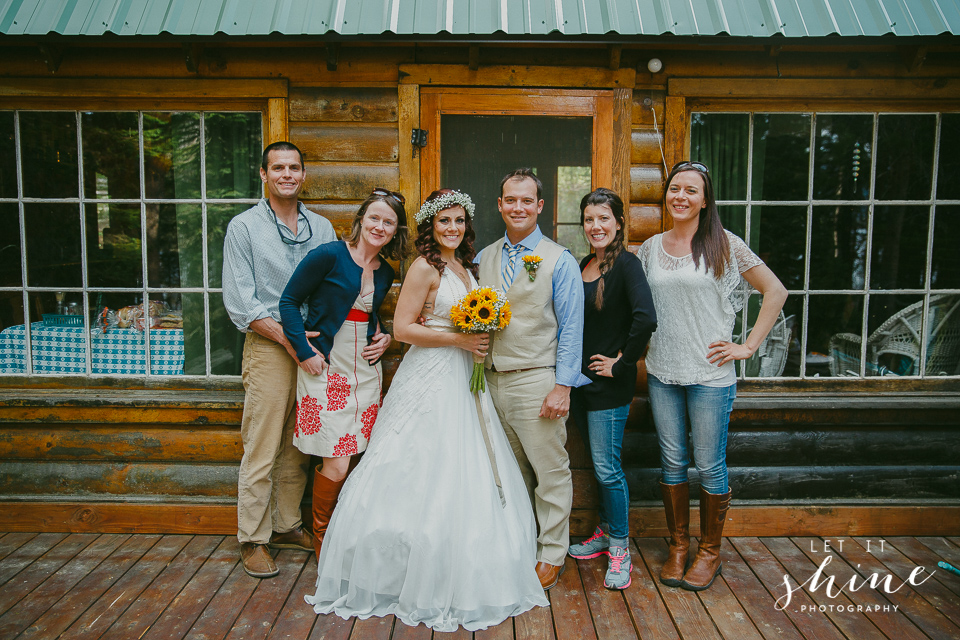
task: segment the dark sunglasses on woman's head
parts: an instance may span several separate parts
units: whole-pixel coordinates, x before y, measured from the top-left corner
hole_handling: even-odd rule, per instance
[[[386,197],[391,197],[401,204],[401,206],[405,205],[405,198],[402,194],[382,188],[378,187],[373,190],[371,194]]]
[[[687,161],[682,161],[675,164],[671,170],[671,173],[679,168],[686,166],[689,166],[695,169],[704,173],[709,173],[709,169],[703,164],[699,162]]]

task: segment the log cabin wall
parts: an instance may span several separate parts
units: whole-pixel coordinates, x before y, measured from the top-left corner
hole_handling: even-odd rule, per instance
[[[335,56],[323,46],[255,44],[247,46],[200,46],[196,71],[187,70],[180,45],[130,48],[70,47],[54,74],[37,47],[3,47],[7,67],[0,81],[0,109],[85,108],[221,108],[236,104],[263,109],[266,141],[287,137],[304,150],[308,172],[306,205],[332,221],[339,235],[347,230],[356,207],[375,186],[404,192],[411,216],[420,200],[418,165],[409,142],[409,129],[417,124],[417,84],[403,84],[404,74],[441,64],[449,83],[465,86],[561,86],[610,88],[615,72],[610,51],[602,47],[482,47],[477,70],[472,70],[468,46],[341,46]],[[16,377],[0,377],[0,530],[235,532],[236,474],[242,450],[238,433],[243,394],[238,381]],[[729,460],[735,505],[727,531],[732,535],[957,534],[960,467],[952,453],[960,449],[960,394],[956,380],[888,381],[874,379],[834,385],[829,381],[751,381],[743,385],[731,421]],[[634,86],[623,88],[632,106],[624,192],[629,191],[629,241],[634,246],[666,227],[661,205],[664,167],[688,156],[688,118],[692,103],[704,108],[723,103],[722,88],[730,77],[748,77],[773,83],[769,93],[740,104],[746,108],[784,104],[804,108],[804,100],[776,94],[778,74],[819,82],[820,78],[893,81],[903,98],[918,86],[929,88],[923,100],[902,101],[900,108],[956,109],[960,95],[955,88],[956,50],[928,51],[925,65],[910,71],[894,47],[837,52],[817,51],[716,50],[707,55],[680,47],[664,50],[637,47],[618,54],[619,69],[636,69]],[[623,448],[633,502],[631,529],[637,535],[664,535],[665,529],[657,499],[658,456],[642,370]],[[571,423],[569,444],[575,483],[573,533],[588,534],[596,517],[596,494],[589,457]],[[191,87],[172,98],[111,96],[102,87],[144,85],[159,80]],[[672,88],[669,81],[704,77],[722,79],[701,97],[687,84]],[[653,54],[663,58],[669,77],[646,73],[645,63]],[[212,81],[244,82],[229,96],[216,95]],[[385,362],[388,379],[394,373],[402,352],[395,344]],[[243,87],[279,81],[286,89],[261,93]],[[589,70],[587,75],[568,74],[564,67]],[[397,285],[385,311],[391,314]],[[44,90],[28,90],[35,79]]]

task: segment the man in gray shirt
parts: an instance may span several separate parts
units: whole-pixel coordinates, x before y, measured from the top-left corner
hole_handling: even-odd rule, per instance
[[[238,535],[241,558],[246,573],[262,579],[279,573],[268,548],[289,548],[313,551],[313,537],[302,528],[300,506],[306,482],[309,457],[293,447],[298,360],[281,327],[278,300],[298,264],[311,249],[336,239],[330,221],[308,210],[297,198],[306,178],[301,150],[289,142],[274,142],[264,150],[260,174],[269,194],[255,206],[232,219],[227,228],[224,247],[223,298],[227,312],[239,330],[246,333],[242,369],[245,397],[241,431],[244,452],[240,467],[238,489]],[[384,334],[373,345],[385,350],[391,339]]]

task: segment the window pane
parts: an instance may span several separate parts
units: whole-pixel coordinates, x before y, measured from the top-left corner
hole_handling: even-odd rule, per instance
[[[910,289],[923,288],[925,276],[927,239],[929,218],[929,207],[897,206],[876,206],[874,216],[871,273],[870,284],[871,288],[884,289]]]
[[[810,289],[860,289],[864,288],[866,258],[868,209],[864,207],[836,207],[822,206],[813,208],[813,221],[811,233]]]
[[[580,200],[591,191],[591,166],[559,166],[557,170],[557,223],[570,223],[580,225]]]
[[[200,115],[196,113],[159,113],[143,113],[145,196],[152,199],[169,198],[199,198],[201,194],[200,167]]]
[[[33,373],[86,374],[86,353],[88,342],[83,325],[83,296],[78,292],[55,293],[51,292],[38,292],[29,294],[30,307]],[[56,297],[61,297],[63,301],[58,301]]]
[[[925,324],[930,333],[925,338],[928,342],[925,375],[960,375],[960,326],[960,295],[931,295],[928,312],[928,318]]]
[[[937,186],[937,197],[941,199],[960,199],[960,180],[955,179],[960,173],[960,158],[954,150],[960,148],[960,113],[950,113],[941,115],[941,122],[938,181]]]
[[[931,265],[931,288],[960,288],[960,228],[960,207],[954,206],[938,206],[935,211],[934,238]]]
[[[223,248],[225,233],[230,220],[237,215],[250,208],[251,204],[209,204],[207,208],[207,231],[208,281],[210,287],[217,288],[222,287]]]
[[[804,281],[804,267],[806,240],[807,212],[806,207],[790,207],[756,206],[752,209],[754,216],[752,227],[759,229],[759,242],[751,242],[751,247],[784,284],[789,289],[802,289]]]
[[[23,192],[26,197],[61,198],[78,198],[78,170],[76,116],[75,112],[20,112],[21,165],[23,177]]]
[[[810,377],[818,377],[834,375],[847,376],[859,376],[862,327],[863,295],[811,295],[809,300],[808,317],[808,335],[805,376]]]
[[[262,150],[261,142],[261,113],[206,113],[205,117],[206,189],[208,198],[254,198],[260,196],[262,187],[259,172]]]
[[[872,161],[873,115],[828,115],[816,115],[817,139],[814,180],[814,198],[831,200],[846,199],[867,199],[869,194]]]
[[[919,375],[920,342],[917,337],[922,333],[923,300],[921,295],[870,295],[868,321],[867,366],[865,375]]]
[[[10,111],[0,111],[0,198],[16,198],[18,194],[17,190],[16,167],[16,148],[14,112]]]
[[[146,206],[148,232],[148,281],[150,287],[203,287],[201,204],[161,204]]]
[[[203,293],[173,293],[159,294],[153,293],[151,297],[150,311],[151,335],[151,372],[155,375],[205,375],[205,354],[203,320]]]
[[[746,241],[747,241],[745,228],[746,212],[746,207],[742,205],[723,205],[717,207],[723,227]]]
[[[90,112],[82,114],[84,166],[84,194],[86,198],[139,199],[140,193],[138,124],[136,112]]]
[[[875,198],[879,200],[925,200],[931,198],[932,169],[936,120],[935,115],[880,115],[878,123],[876,181]]]
[[[210,292],[209,299],[211,366],[211,373],[215,375],[239,375],[241,371],[242,354],[245,334],[237,330],[228,316],[224,307],[222,294],[218,292]]]
[[[799,114],[755,114],[754,119],[752,193],[753,199],[770,200],[807,200],[808,188],[811,116]]]
[[[742,364],[746,377],[798,377],[800,364],[800,326],[802,318],[803,296],[793,296],[788,298],[784,306],[782,315],[756,352]],[[761,305],[762,297],[754,294],[749,300],[747,307],[750,328],[754,325]]]
[[[557,242],[562,246],[567,248],[575,258],[579,261],[592,251],[583,232],[583,227],[578,224],[560,224],[556,226],[557,238]]]
[[[746,200],[746,194],[749,141],[749,114],[715,114],[693,113],[691,124],[691,159],[705,163],[710,170],[718,200]]]
[[[0,286],[22,286],[21,264],[19,212],[17,203],[0,203],[0,251]]]
[[[27,281],[30,286],[64,286],[77,287],[82,286],[81,266],[80,218],[77,204],[37,203],[24,204],[27,248]]]
[[[85,205],[88,283],[92,287],[142,287],[142,268],[140,206],[136,204],[114,204],[105,202]]]

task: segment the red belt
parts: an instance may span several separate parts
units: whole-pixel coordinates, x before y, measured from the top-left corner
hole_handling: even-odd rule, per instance
[[[355,322],[368,322],[370,317],[369,313],[355,309],[351,309],[348,314],[345,320]]]

